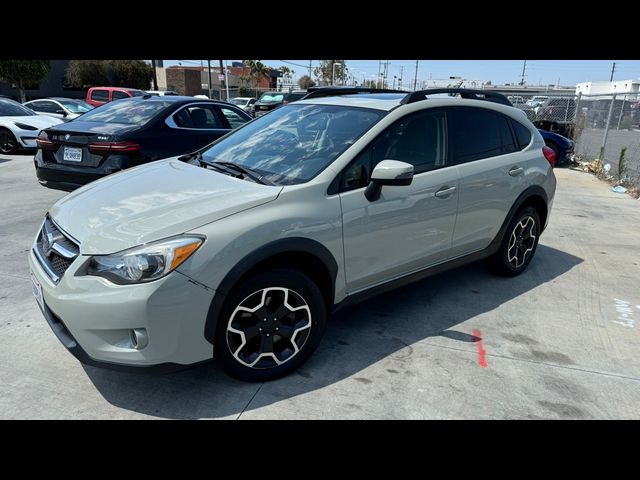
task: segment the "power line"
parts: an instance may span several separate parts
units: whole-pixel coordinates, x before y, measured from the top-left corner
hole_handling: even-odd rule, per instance
[[[277,60],[284,63],[286,63],[297,66],[305,68],[309,68],[309,66],[307,65],[300,64],[288,61],[282,60]]]

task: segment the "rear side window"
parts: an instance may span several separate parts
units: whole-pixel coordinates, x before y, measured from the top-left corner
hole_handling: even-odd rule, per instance
[[[97,89],[99,90],[93,90],[91,94],[91,99],[95,101],[108,102],[109,100],[109,95],[107,90],[103,90]]]
[[[455,108],[454,113],[453,139],[456,160],[458,164],[495,156],[502,154],[502,146],[500,118],[493,112],[479,108]]]
[[[127,93],[119,91],[113,91],[112,94],[112,100],[116,100],[125,98],[129,98],[129,96]]]
[[[516,137],[518,145],[518,149],[521,150],[528,146],[531,141],[532,136],[530,130],[526,127],[520,123],[514,120],[511,121]]]
[[[181,128],[206,129],[220,129],[225,128],[219,118],[214,106],[208,105],[194,105],[182,109],[173,116],[173,119],[176,125]]]
[[[508,118],[500,114],[497,114],[499,121],[501,137],[502,145],[502,153],[506,154],[514,152],[519,150],[517,146],[513,135],[511,129]]]

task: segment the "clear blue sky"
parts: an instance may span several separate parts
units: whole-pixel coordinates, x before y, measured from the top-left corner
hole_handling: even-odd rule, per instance
[[[533,85],[557,84],[559,78],[561,85],[571,85],[587,81],[608,81],[611,73],[612,63],[616,61],[616,71],[613,78],[618,80],[633,79],[640,79],[640,61],[636,60],[527,60],[526,73],[526,82]],[[490,80],[494,84],[515,83],[520,82],[524,60],[419,60],[418,80],[439,79],[455,76],[478,80]],[[378,61],[366,60],[346,60],[347,67],[360,83],[364,75],[366,79],[375,79],[378,73]],[[394,75],[399,77],[403,66],[403,84],[412,83],[415,71],[415,60],[390,60],[388,76],[392,79]],[[294,78],[308,73],[309,60],[261,60],[268,66],[276,68],[285,65],[295,71]],[[165,60],[165,66],[174,65],[181,61],[184,66],[200,65],[201,60]],[[319,60],[312,60],[314,67],[318,65]],[[212,65],[217,66],[219,61],[212,61]],[[233,60],[227,60],[229,65]]]

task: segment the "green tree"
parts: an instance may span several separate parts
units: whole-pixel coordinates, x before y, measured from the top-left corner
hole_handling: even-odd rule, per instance
[[[320,66],[314,69],[314,74],[316,78],[321,84],[328,85],[332,85],[334,77],[334,71],[335,73],[335,85],[343,85],[343,79],[348,71],[345,60],[320,60]]]
[[[49,60],[0,60],[0,80],[10,84],[17,85],[21,102],[26,101],[25,90],[26,86],[37,83],[48,75],[51,67]]]
[[[256,90],[261,79],[267,75],[268,69],[260,60],[244,60],[245,66],[249,68],[249,76],[253,81]]]
[[[301,89],[305,90],[316,85],[315,81],[311,79],[312,78],[308,75],[304,75],[298,80],[298,84]]]
[[[72,60],[66,72],[67,81],[73,86],[81,88],[87,88],[93,86],[109,86],[126,87],[142,89],[148,89],[150,87],[154,72],[153,67],[142,60]]]

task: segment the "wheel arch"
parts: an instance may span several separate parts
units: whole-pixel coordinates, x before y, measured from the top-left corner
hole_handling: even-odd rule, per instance
[[[324,297],[328,311],[333,304],[338,265],[334,257],[326,247],[317,241],[300,237],[295,237],[273,241],[249,253],[232,268],[220,283],[212,301],[207,316],[204,335],[207,340],[212,343],[216,328],[218,318],[221,312],[228,294],[235,285],[259,271],[271,268],[287,266],[299,269],[317,283]]]
[[[505,218],[496,236],[490,245],[490,251],[497,251],[504,237],[507,228],[514,215],[522,208],[530,206],[536,209],[540,217],[541,225],[541,232],[546,225],[546,221],[548,214],[548,197],[546,192],[541,186],[535,185],[529,187],[522,192],[513,204]]]

